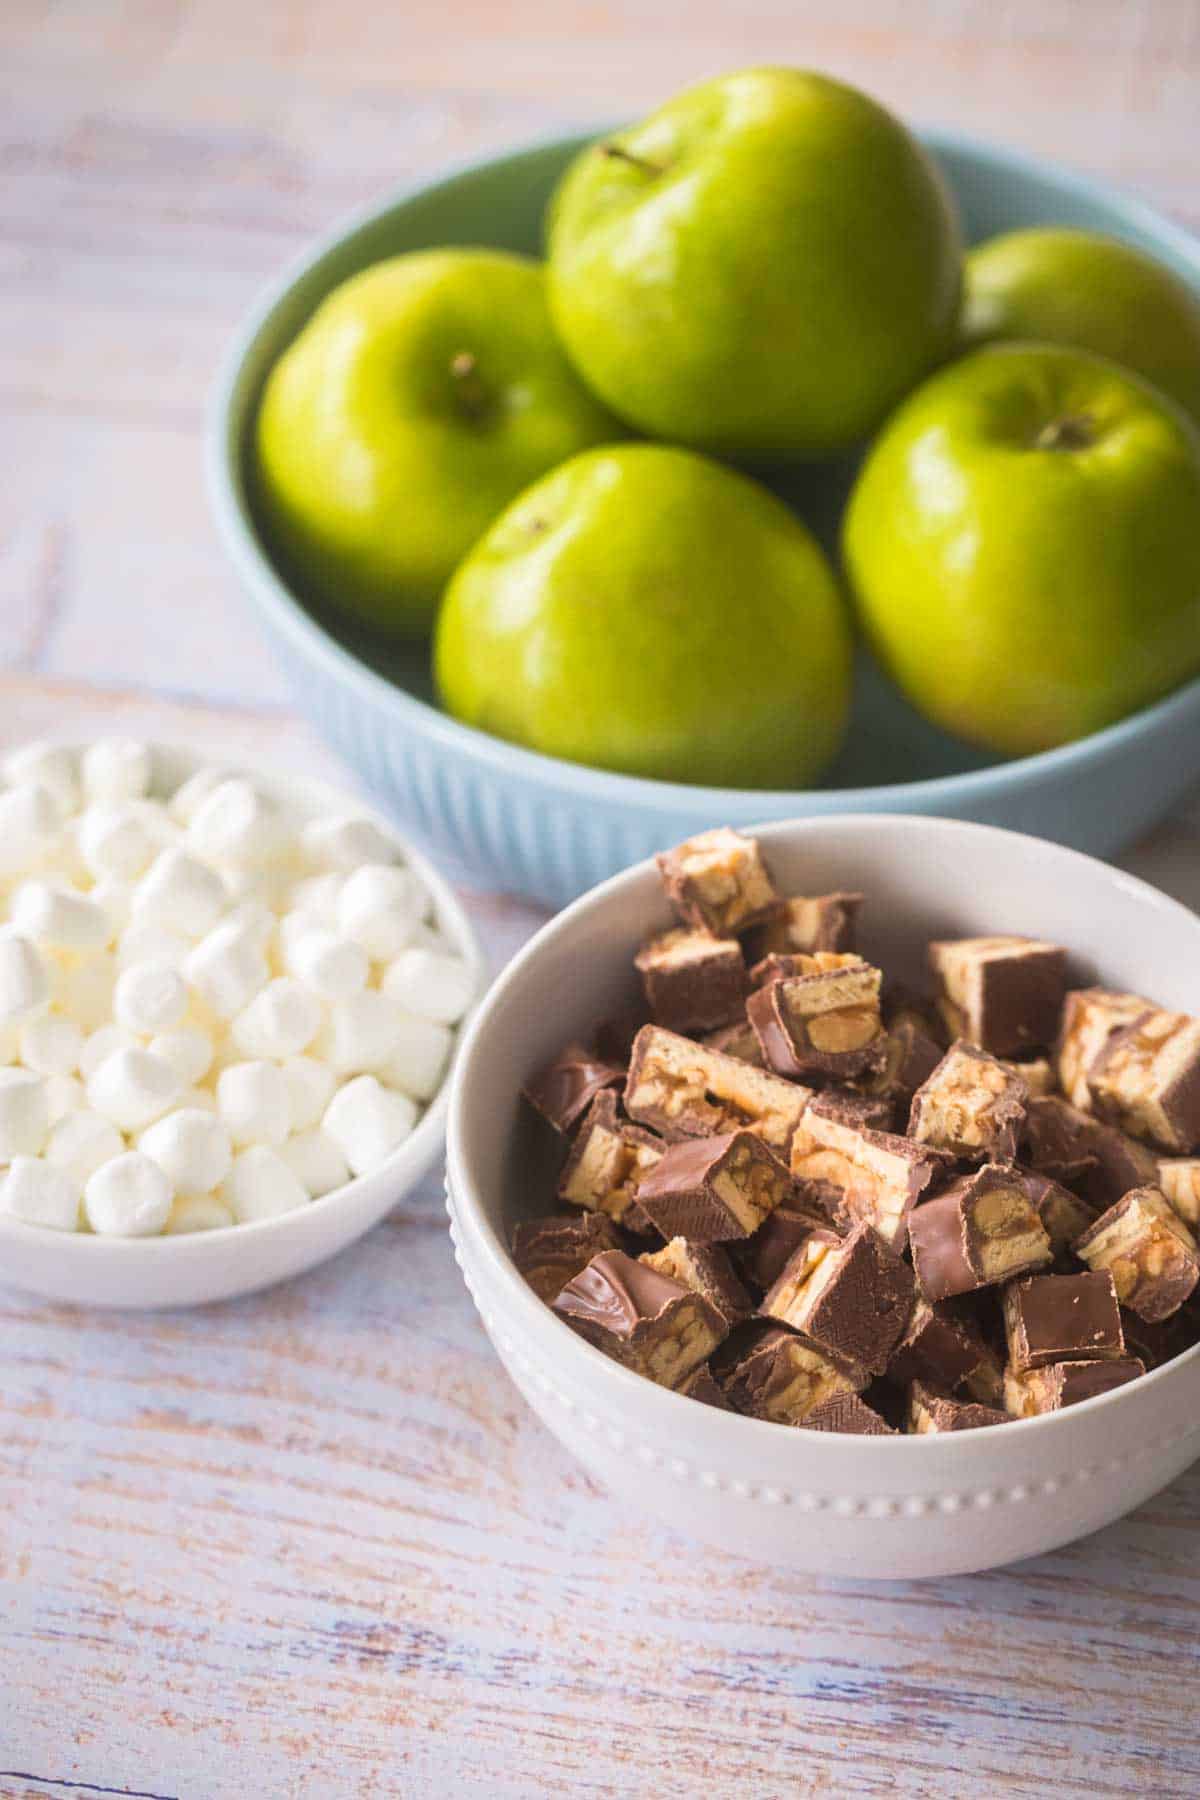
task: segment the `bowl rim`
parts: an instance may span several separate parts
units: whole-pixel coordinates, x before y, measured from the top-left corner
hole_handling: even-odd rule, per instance
[[[262,340],[297,285],[354,236],[400,206],[486,170],[518,163],[539,152],[582,147],[614,125],[599,121],[592,129],[542,134],[495,154],[459,159],[432,177],[405,183],[356,209],[291,260],[253,306],[227,349],[209,398],[205,432],[205,477],[209,502],[222,543],[273,627],[307,660],[323,665],[371,705],[389,709],[440,747],[532,783],[610,805],[636,805],[652,814],[704,810],[716,816],[742,815],[757,799],[766,807],[801,798],[827,815],[876,801],[902,813],[907,806],[967,806],[1000,790],[1081,772],[1120,753],[1132,742],[1200,713],[1200,676],[1108,726],[1054,749],[989,763],[981,768],[888,785],[770,789],[730,788],[671,782],[571,762],[509,742],[454,719],[371,668],[308,611],[277,569],[253,520],[244,478],[245,432],[260,389],[248,390],[248,370]],[[1114,211],[1187,267],[1200,287],[1200,241],[1142,200],[1054,162],[957,130],[931,126],[914,133],[929,151],[974,161],[992,172],[1018,172],[1032,180],[1051,180],[1081,199]]]
[[[135,1236],[103,1235],[80,1230],[60,1231],[0,1213],[0,1252],[5,1240],[42,1250],[57,1246],[63,1257],[85,1260],[131,1258],[150,1260],[212,1253],[207,1247],[219,1242],[253,1245],[284,1236],[319,1235],[328,1214],[364,1196],[369,1187],[399,1176],[400,1182],[416,1181],[432,1163],[445,1134],[453,1077],[466,1031],[485,990],[488,964],[471,922],[449,882],[419,849],[371,802],[324,779],[236,754],[226,760],[179,739],[145,738],[155,767],[176,762],[187,772],[206,765],[262,782],[268,791],[296,789],[323,812],[347,811],[372,820],[394,841],[404,861],[425,884],[440,923],[448,925],[457,947],[472,967],[475,997],[457,1026],[448,1064],[435,1095],[427,1102],[412,1132],[379,1166],[299,1208],[277,1216],[188,1233]],[[79,751],[80,741],[65,733],[36,740]]]
[[[447,1191],[453,1236],[465,1225],[487,1266],[489,1281],[497,1284],[504,1312],[520,1321],[523,1334],[531,1342],[549,1320],[560,1328],[555,1341],[563,1359],[576,1362],[581,1382],[591,1375],[629,1398],[632,1406],[657,1404],[653,1393],[671,1404],[667,1416],[679,1424],[687,1417],[678,1408],[697,1403],[622,1366],[574,1333],[530,1288],[518,1271],[509,1250],[486,1215],[470,1173],[464,1145],[466,1090],[493,1012],[520,984],[527,970],[551,942],[569,934],[584,915],[604,909],[628,887],[655,872],[655,859],[649,856],[590,889],[547,921],[505,966],[482,999],[461,1042],[453,1073],[447,1129]],[[947,833],[967,846],[983,837],[1003,839],[1013,847],[1067,859],[1134,895],[1139,901],[1193,931],[1200,951],[1200,916],[1144,880],[1079,851],[1003,827],[933,815],[890,813],[809,816],[738,828],[766,842],[848,826],[867,833],[881,829],[924,835]],[[1130,1383],[1058,1412],[1007,1421],[1029,1433],[1049,1431],[1108,1406],[1130,1404],[1130,1393],[1143,1393],[1189,1364],[1200,1371],[1199,1342]],[[704,1417],[719,1437],[730,1431],[729,1446],[751,1429],[763,1448],[781,1442],[777,1423],[706,1407]],[[886,1441],[818,1432],[802,1426],[782,1428],[796,1434],[803,1453],[812,1456],[814,1443],[874,1445]],[[970,1454],[958,1446],[979,1440],[980,1428],[959,1433],[926,1434],[950,1456]],[[920,1442],[918,1434],[899,1433],[886,1453],[896,1457],[896,1445]]]

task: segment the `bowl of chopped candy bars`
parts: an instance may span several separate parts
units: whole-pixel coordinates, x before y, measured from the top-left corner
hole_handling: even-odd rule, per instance
[[[906,1579],[982,1569],[1039,1553],[1107,1525],[1165,1485],[1200,1453],[1200,918],[1147,885],[1077,852],[988,825],[883,814],[773,823],[752,834],[719,827],[602,884],[547,924],[492,988],[464,1042],[450,1107],[448,1185],[452,1229],[464,1275],[498,1354],[532,1408],[593,1473],[665,1522],[731,1551],[824,1573]]]

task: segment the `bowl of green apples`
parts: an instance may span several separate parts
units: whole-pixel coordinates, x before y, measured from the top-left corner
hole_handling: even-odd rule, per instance
[[[269,293],[237,338],[216,393],[209,444],[210,489],[223,539],[304,707],[384,804],[461,873],[553,904],[714,822],[884,810],[983,819],[1104,854],[1149,825],[1200,772],[1200,246],[1140,204],[1045,163],[946,132],[915,133],[861,92],[806,70],[757,69],[703,83],[635,125],[543,143],[463,168],[369,209],[318,246]]]

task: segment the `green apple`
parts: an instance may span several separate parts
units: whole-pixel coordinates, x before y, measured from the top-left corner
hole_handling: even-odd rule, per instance
[[[545,754],[627,773],[687,783],[786,788],[808,783],[840,746],[850,689],[851,634],[845,606],[828,563],[804,526],[759,483],[691,452],[663,446],[635,444],[584,452],[530,488],[495,522],[457,571],[447,591],[435,634],[435,674],[446,709],[471,725]]]
[[[961,243],[948,195],[932,162],[896,119],[862,93],[821,75],[784,68],[765,68],[724,76],[683,93],[641,123],[588,147],[569,167],[552,201],[548,224],[550,303],[562,339],[584,377],[611,408],[641,431],[749,462],[826,456],[867,435],[902,396],[954,347],[961,290]]]
[[[1036,228],[1012,232],[978,245],[967,257],[963,334],[971,344],[1000,339],[1031,339],[1078,347],[1108,357],[1148,379],[1200,421],[1200,296],[1165,267],[1125,243],[1082,231],[1056,228]]]
[[[842,534],[845,567],[867,634],[901,688],[929,719],[965,739],[1012,755],[1043,750],[1095,731],[1162,695],[1200,670],[1200,434],[1183,412],[1136,376],[1088,353],[1039,344],[980,348],[934,376],[897,411],[871,449],[851,496]]]
[[[410,253],[384,261],[343,283],[323,302],[268,376],[257,420],[257,489],[265,526],[280,555],[310,592],[373,626],[404,636],[428,631],[442,587],[460,558],[501,509],[533,479],[581,449],[624,434],[579,380],[560,348],[549,320],[542,264],[482,248]]]

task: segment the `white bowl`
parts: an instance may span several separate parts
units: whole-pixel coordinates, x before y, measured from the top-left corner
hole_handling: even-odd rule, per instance
[[[819,1573],[879,1578],[936,1576],[986,1568],[1043,1552],[1111,1522],[1162,1488],[1200,1453],[1200,1346],[1125,1388],[1057,1414],[968,1433],[881,1440],[815,1433],[722,1413],[633,1376],[576,1336],[525,1286],[507,1251],[512,1224],[547,1209],[552,1152],[517,1098],[521,1080],[571,1037],[587,1031],[632,990],[631,957],[641,939],[670,922],[653,864],[645,862],[601,885],[549,923],[511,964],[484,1001],[460,1050],[448,1128],[448,1207],[460,1264],[489,1336],[518,1387],[549,1428],[601,1480],[670,1525],[734,1552]],[[1200,1013],[1200,919],[1150,886],[1074,851],[995,828],[941,819],[860,815],[768,825],[759,832],[781,884],[790,891],[863,890],[865,952],[902,976],[919,977],[927,938],[1008,930],[1064,942],[1073,952],[1073,979],[1107,981]]]
[[[374,1226],[430,1171],[443,1149],[450,1085],[449,1072],[410,1136],[380,1168],[295,1211],[273,1219],[179,1236],[127,1239],[57,1232],[0,1215],[0,1280],[57,1300],[92,1306],[151,1309],[198,1304],[238,1296],[294,1276],[328,1259]],[[476,971],[476,991],[483,989],[484,958],[470,925],[451,888],[432,865],[384,817],[358,797],[305,778],[246,764],[244,757],[225,762],[175,745],[154,745],[154,790],[168,793],[201,765],[217,761],[232,774],[247,774],[265,793],[279,797],[303,820],[346,813],[371,818],[393,840],[401,856],[428,887],[437,925]]]

